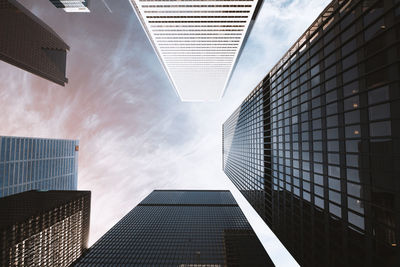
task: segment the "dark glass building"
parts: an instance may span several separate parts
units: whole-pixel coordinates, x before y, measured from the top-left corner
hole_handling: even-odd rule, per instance
[[[90,210],[90,199],[91,195],[90,191],[49,191],[45,192],[33,191],[29,191],[0,199],[0,266],[68,266],[76,260],[87,248],[89,230]]]
[[[252,205],[301,266],[396,266],[400,264],[400,90],[399,82],[400,74],[400,0],[366,1],[335,1],[331,2],[316,20],[258,85],[223,125],[223,170]]]
[[[77,190],[79,140],[46,139],[38,138],[0,136],[0,197],[6,196],[22,192],[36,189],[41,190]]]
[[[234,199],[230,191],[210,191],[166,190],[160,191],[156,190],[149,195],[90,248],[87,254],[79,260],[76,266],[175,266],[183,267],[206,266],[212,267],[223,266],[274,266],[272,262]]]
[[[68,45],[48,26],[15,0],[0,0],[0,59],[8,63],[63,86],[68,81],[66,77],[66,56],[69,49]]]

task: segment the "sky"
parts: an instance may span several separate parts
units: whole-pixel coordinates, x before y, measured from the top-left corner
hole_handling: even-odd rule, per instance
[[[295,261],[222,171],[222,124],[315,19],[330,0],[265,0],[238,62],[224,96],[220,102],[193,103],[180,101],[168,79],[128,0],[113,0],[91,1],[91,13],[73,14],[57,9],[47,0],[18,0],[26,7],[56,31],[71,48],[67,57],[67,76],[70,82],[64,87],[60,86],[0,61],[0,135],[19,136],[80,140],[78,183],[78,189],[92,191],[91,207],[90,246],[154,189],[230,189],[276,266],[297,266]]]

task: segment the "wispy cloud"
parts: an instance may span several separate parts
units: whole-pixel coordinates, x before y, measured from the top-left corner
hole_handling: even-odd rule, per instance
[[[107,8],[110,13],[112,13],[112,11],[106,1],[107,0],[102,0],[102,2],[103,2],[105,7]]]

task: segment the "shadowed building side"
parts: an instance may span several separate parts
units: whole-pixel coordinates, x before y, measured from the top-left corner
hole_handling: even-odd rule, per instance
[[[29,191],[0,199],[0,266],[58,266],[67,267],[79,257],[87,249],[88,243],[90,212],[90,201],[91,195],[90,191],[49,191],[45,192],[33,191]]]
[[[0,0],[0,59],[8,63],[46,79],[63,86],[68,82],[66,75],[66,64],[67,50],[69,50],[69,46],[48,26],[29,11],[17,2],[13,0]]]
[[[301,266],[394,266],[400,262],[400,184],[399,180],[400,174],[400,87],[399,80],[400,58],[400,1],[384,0],[380,1],[334,0],[329,5],[242,103],[223,125],[223,170],[263,219]]]

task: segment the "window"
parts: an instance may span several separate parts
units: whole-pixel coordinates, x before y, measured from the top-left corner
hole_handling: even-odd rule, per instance
[[[365,205],[361,200],[351,197],[347,197],[348,201],[348,206],[349,208],[362,214],[364,213],[364,209],[363,206]]]
[[[333,41],[328,44],[324,46],[324,54],[327,55],[336,49],[336,46],[335,41]]]
[[[354,24],[351,26],[343,32],[341,34],[341,38],[342,42],[344,42],[351,38],[355,33],[355,24]]]
[[[363,19],[365,27],[366,26],[368,25],[375,20],[383,14],[383,2],[379,1],[378,1],[373,8],[372,8],[365,14]]]
[[[341,208],[338,206],[332,203],[329,203],[329,211],[333,214],[341,218]]]
[[[343,93],[345,97],[356,94],[359,92],[358,86],[359,87],[358,81],[355,81],[349,84],[346,84],[343,88]]]
[[[317,65],[311,69],[311,76],[314,76],[319,73],[320,69],[319,70],[319,65]]]
[[[328,165],[328,175],[338,178],[340,178],[341,177],[340,172],[340,167]]]
[[[320,129],[321,129],[321,119],[317,119],[312,121],[313,126],[313,130]]]
[[[352,20],[353,21],[355,17],[355,15],[354,11],[350,13],[342,19],[340,24],[342,29],[346,27],[351,24]]]
[[[322,131],[320,130],[316,130],[314,131],[313,132],[313,140],[321,140],[322,138]]]
[[[320,118],[322,114],[321,113],[321,108],[315,108],[317,109],[313,109],[312,112],[312,117],[313,119],[318,118]]]
[[[391,134],[391,125],[390,121],[386,121],[382,122],[370,123],[370,135],[373,137],[386,136],[390,136]]]
[[[357,62],[357,52],[354,53],[347,57],[342,60],[342,65],[343,69],[346,69],[356,64]]]
[[[329,187],[330,189],[334,189],[339,191],[341,190],[340,187],[340,180],[333,178],[329,178],[328,181]]]
[[[327,92],[335,88],[336,88],[337,84],[336,82],[336,78],[336,77],[329,80],[325,83],[325,89]]]
[[[315,205],[321,208],[324,208],[324,200],[320,198],[315,196],[314,199]]]
[[[385,101],[389,99],[389,90],[388,86],[384,86],[370,91],[368,93],[368,102],[370,105],[373,104]]]
[[[327,127],[333,127],[338,125],[338,116],[336,115],[328,117],[327,118]]]
[[[313,145],[314,151],[322,151],[322,142],[314,142]]]
[[[361,143],[360,141],[356,140],[346,140],[346,152],[360,152],[359,147]]]
[[[342,55],[343,57],[349,54],[355,50],[357,46],[356,44],[356,40],[355,38],[353,39],[342,47]]]
[[[371,73],[371,74],[366,76],[366,84],[368,88],[370,88],[381,85],[387,81],[388,70],[386,69],[384,69],[379,71]]]
[[[362,229],[364,229],[364,217],[362,217],[350,211],[348,211],[348,219],[350,223]]]
[[[346,165],[352,167],[359,167],[359,155],[355,154],[347,154],[346,157]]]
[[[365,41],[367,41],[371,39],[377,35],[381,32],[383,31],[385,25],[384,22],[383,18],[382,18],[369,27],[364,31],[364,35]]]
[[[344,114],[345,118],[345,124],[350,124],[359,123],[360,121],[360,112],[359,110],[355,110],[357,111],[347,112]]]
[[[338,128],[330,128],[332,129],[328,129],[327,132],[327,138],[330,139],[338,139]]]
[[[390,118],[390,104],[388,103],[386,104],[385,104],[369,107],[369,119],[372,120],[378,120],[383,119]]]
[[[335,62],[336,62],[336,53],[334,53],[332,54],[326,58],[325,59],[325,67],[328,67]]]
[[[344,110],[347,111],[357,109],[359,108],[359,96],[355,96],[344,100]]]
[[[361,195],[361,186],[358,184],[353,183],[349,182],[347,182],[347,190],[348,194],[353,196],[360,197]]]
[[[311,81],[311,87],[313,87],[319,84],[320,82],[320,76],[318,75],[314,77]]]
[[[334,164],[339,165],[340,163],[340,158],[338,153],[328,153],[328,163],[330,164]]]
[[[328,152],[339,152],[339,142],[337,141],[330,141],[326,142],[328,143]]]
[[[359,125],[352,125],[354,126],[349,126],[345,128],[345,134],[346,138],[360,138],[361,136],[361,130]]]
[[[315,183],[323,186],[324,184],[324,180],[322,175],[314,174],[314,181]]]
[[[312,97],[313,97],[317,96],[321,94],[320,90],[320,86],[318,86],[312,89]],[[315,98],[317,99],[313,100],[312,107],[315,107],[320,105],[320,98]],[[316,103],[317,102],[319,103]]]
[[[384,51],[368,59],[365,63],[365,68],[366,72],[370,72],[374,70],[382,67],[386,65],[387,65],[387,61],[388,55],[387,51]]]
[[[358,78],[358,72],[357,67],[354,67],[349,70],[344,72],[342,76],[343,78],[343,83],[348,83],[350,81]]]
[[[336,75],[336,65],[333,65],[333,66],[326,70],[325,73],[325,78],[328,79]]]
[[[318,62],[318,54],[317,54],[311,58],[310,61],[310,65],[313,66]]]
[[[357,169],[347,168],[346,172],[347,174],[347,180],[350,181],[358,183],[360,183],[360,179],[359,170]]]
[[[337,100],[337,90],[333,90],[335,91],[332,91],[326,94],[326,103],[329,103],[333,101]]]
[[[322,162],[323,160],[322,153],[316,152],[314,152],[314,161],[318,162]]]

